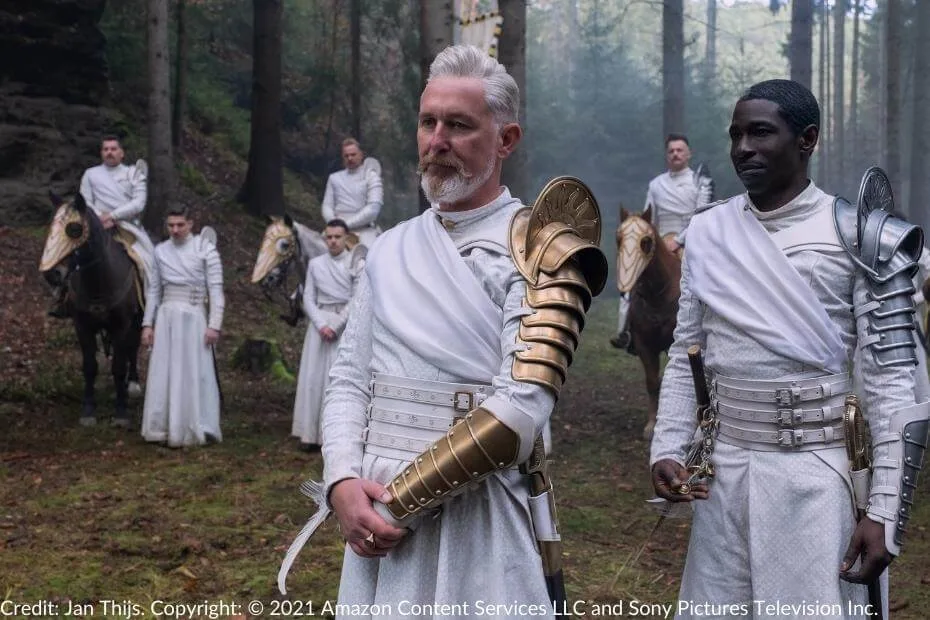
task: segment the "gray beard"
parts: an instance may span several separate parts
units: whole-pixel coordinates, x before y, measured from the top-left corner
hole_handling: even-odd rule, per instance
[[[496,160],[491,158],[482,173],[469,178],[457,173],[450,177],[443,179],[435,178],[424,173],[421,178],[421,187],[428,201],[433,204],[444,203],[455,203],[466,199],[472,195],[483,185],[487,182],[493,172]]]

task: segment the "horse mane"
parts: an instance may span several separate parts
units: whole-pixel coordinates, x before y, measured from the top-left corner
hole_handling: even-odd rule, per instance
[[[292,219],[292,227],[295,233],[301,258],[304,264],[308,263],[311,259],[324,253],[327,251],[326,245],[321,233],[310,228]]]

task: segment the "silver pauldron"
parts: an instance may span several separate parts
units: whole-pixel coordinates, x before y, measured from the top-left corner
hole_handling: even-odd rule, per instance
[[[868,302],[856,309],[856,318],[867,316],[868,334],[859,344],[870,349],[878,366],[915,365],[917,361],[915,334],[915,312],[913,279],[918,269],[917,261],[923,248],[923,234],[920,228],[892,215],[893,203],[890,185],[882,170],[871,167],[864,176],[860,189],[858,207],[839,197],[834,204],[834,221],[840,241],[854,262],[866,275],[869,289]]]

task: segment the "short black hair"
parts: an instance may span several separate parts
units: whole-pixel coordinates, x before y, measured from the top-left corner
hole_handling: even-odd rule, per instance
[[[118,135],[114,134],[104,134],[101,139],[101,146],[104,142],[111,141],[116,141],[119,145],[122,149],[122,140]]]
[[[669,133],[666,138],[665,143],[665,147],[667,148],[671,141],[683,141],[690,149],[690,144],[688,139],[686,135],[681,133]]]
[[[349,228],[344,220],[337,218],[333,218],[335,219],[329,220],[326,224],[325,228],[334,227],[340,227],[344,229],[347,234],[349,232]]]
[[[770,101],[777,104],[779,114],[786,122],[796,136],[801,134],[806,128],[812,125],[820,127],[821,117],[821,110],[816,98],[808,88],[796,81],[784,79],[772,79],[755,84],[749,87],[736,103],[759,99]]]
[[[177,204],[168,208],[164,217],[179,216],[189,220],[192,219],[190,213],[189,207],[181,204]]]

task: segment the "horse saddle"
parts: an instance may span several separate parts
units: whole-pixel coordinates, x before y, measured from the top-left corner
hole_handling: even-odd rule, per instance
[[[134,280],[134,286],[139,304],[144,312],[145,304],[145,283],[143,274],[145,274],[145,264],[133,247],[136,241],[135,235],[128,231],[117,226],[115,229],[114,237],[118,243],[122,246],[131,260],[135,267]]]

